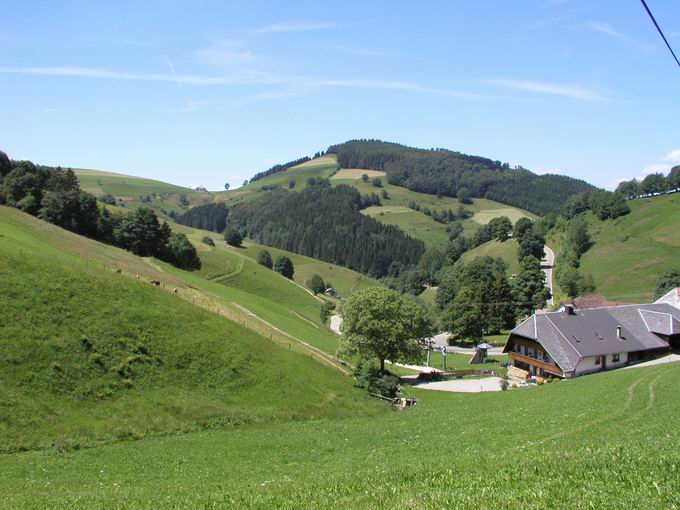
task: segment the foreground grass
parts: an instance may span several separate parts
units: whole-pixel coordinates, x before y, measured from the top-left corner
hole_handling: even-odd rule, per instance
[[[680,365],[612,372],[530,389],[505,392],[462,395],[415,391],[421,402],[412,410],[379,416],[258,425],[116,444],[83,451],[25,453],[0,456],[0,493],[8,507],[68,507],[316,508],[670,508],[680,506],[680,431],[676,425],[680,408],[675,381],[680,377]]]
[[[316,418],[360,411],[374,413],[377,406],[352,386],[349,378],[286,346],[280,346],[231,321],[197,307],[174,295],[54,246],[46,240],[59,231],[68,242],[121,254],[124,268],[127,253],[73,235],[12,210],[0,206],[0,309],[2,313],[0,328],[0,452],[49,447],[81,447],[118,439],[128,439],[249,423]],[[189,282],[193,274],[175,270],[179,282]]]

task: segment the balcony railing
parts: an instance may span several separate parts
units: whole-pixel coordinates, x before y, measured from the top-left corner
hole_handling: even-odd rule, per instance
[[[554,364],[515,352],[510,351],[508,354],[510,358],[516,361],[520,362],[540,368],[544,370],[558,375],[562,375],[562,370]]]

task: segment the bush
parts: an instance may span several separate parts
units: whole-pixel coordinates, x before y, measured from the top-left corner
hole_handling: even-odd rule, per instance
[[[269,269],[273,269],[273,263],[271,255],[267,250],[263,249],[258,254],[257,260],[258,264],[259,264]]]
[[[326,287],[324,282],[322,278],[318,274],[314,274],[306,283],[307,287],[316,295],[325,291]]]
[[[361,360],[357,365],[354,372],[357,387],[365,389],[372,394],[377,394],[391,398],[395,398],[399,391],[398,378],[387,371],[382,371],[377,363],[372,360]]]
[[[106,194],[101,197],[100,196],[100,201],[108,205],[116,205],[116,201],[115,197],[110,194]]]
[[[205,236],[201,239],[203,243],[211,246],[215,246],[214,240],[210,237],[209,236]]]
[[[287,278],[292,279],[294,274],[294,267],[292,261],[286,256],[281,256],[276,259],[274,266],[274,270]]]
[[[381,179],[376,177],[372,181],[372,186],[375,187],[381,188],[383,186],[382,181]]]
[[[236,247],[240,247],[243,239],[240,233],[235,228],[230,228],[225,232],[224,237],[225,241],[230,245]]]
[[[321,305],[320,314],[320,319],[323,324],[327,322],[331,314],[336,308],[336,304],[328,301],[323,301],[325,302]]]

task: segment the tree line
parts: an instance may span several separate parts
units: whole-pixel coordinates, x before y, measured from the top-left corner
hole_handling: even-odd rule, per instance
[[[385,171],[390,184],[402,186],[415,191],[444,196],[467,198],[471,197],[486,198],[541,214],[558,210],[571,195],[595,188],[584,181],[560,175],[537,175],[519,166],[511,168],[509,164],[481,157],[468,155],[444,149],[420,149],[374,140],[355,140],[329,147],[327,153],[335,153],[341,168],[364,168]]]
[[[648,196],[652,196],[667,193],[680,191],[680,165],[672,168],[666,176],[661,173],[653,173],[648,175],[641,181],[635,179],[620,182],[615,191],[627,199],[633,199]]]
[[[160,223],[154,211],[148,208],[141,208],[131,212],[112,213],[103,205],[98,205],[95,196],[81,190],[76,175],[71,169],[55,168],[37,165],[29,161],[10,160],[4,152],[0,152],[0,203],[20,209],[43,220],[78,234],[126,249],[140,256],[153,256],[184,269],[200,269],[201,263],[194,246],[190,243],[185,234],[173,232],[166,222]]]

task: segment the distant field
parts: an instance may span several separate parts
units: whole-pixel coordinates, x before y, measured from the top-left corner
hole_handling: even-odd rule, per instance
[[[114,196],[127,197],[132,197],[154,193],[158,194],[167,193],[193,193],[191,189],[155,180],[129,176],[107,172],[102,172],[91,170],[86,170],[74,169],[82,188],[95,194],[99,195],[108,193]]]
[[[594,245],[582,256],[581,267],[583,271],[593,273],[599,291],[611,299],[632,302],[647,302],[652,296],[657,278],[665,271],[671,269],[680,270],[680,192],[648,199],[638,199],[627,202],[632,210],[630,214],[616,219],[603,222],[592,216],[588,217]]]
[[[250,183],[238,189],[253,191],[258,190],[263,186],[272,186],[276,185],[288,188],[290,181],[295,181],[297,190],[306,187],[306,182],[309,177],[330,177],[338,168],[337,162],[334,156],[328,155],[304,163],[288,169],[282,172],[276,173]]]
[[[365,214],[374,218],[382,223],[393,225],[398,227],[411,236],[422,241],[431,246],[444,246],[448,240],[448,235],[443,224],[436,222],[430,217],[422,213],[403,206],[393,206],[391,205],[370,207],[361,211]]]
[[[341,169],[334,174],[331,178],[332,180],[345,179],[361,179],[362,175],[366,175],[370,178],[379,177],[385,177],[386,173],[382,171],[373,170],[355,169]]]
[[[518,273],[520,269],[517,254],[518,245],[515,239],[509,239],[503,242],[493,240],[483,244],[463,254],[461,258],[463,262],[467,263],[479,256],[489,256],[502,258],[508,266],[508,271],[509,275]]]
[[[232,205],[242,201],[250,201],[262,195],[262,186],[280,186],[288,189],[290,181],[295,181],[295,190],[305,189],[308,178],[331,178],[333,185],[346,184],[356,187],[363,194],[378,193],[383,189],[388,192],[390,198],[381,200],[385,206],[383,215],[368,210],[368,214],[382,222],[398,226],[414,237],[422,240],[429,246],[443,246],[448,239],[445,225],[434,221],[421,212],[402,210],[412,201],[424,207],[439,211],[448,209],[457,210],[459,203],[455,198],[437,196],[412,191],[402,187],[389,185],[384,172],[360,169],[339,169],[335,155],[330,154],[309,161],[230,191],[212,192],[201,192],[158,181],[87,169],[76,169],[82,188],[99,196],[108,193],[120,199],[122,204],[129,208],[147,206],[166,214],[172,211],[179,214],[192,206],[208,202],[224,202]],[[472,219],[462,222],[466,231],[472,232],[481,224],[485,224],[493,218],[502,215],[508,216],[513,222],[523,216],[535,218],[533,214],[489,200],[477,199],[465,208],[475,213]],[[381,177],[383,188],[373,187],[371,181],[364,183],[360,178],[364,173],[372,177]],[[399,217],[389,215],[388,210],[401,213]],[[151,202],[141,202],[140,197],[151,197]],[[180,201],[181,196],[189,205],[185,205]]]

